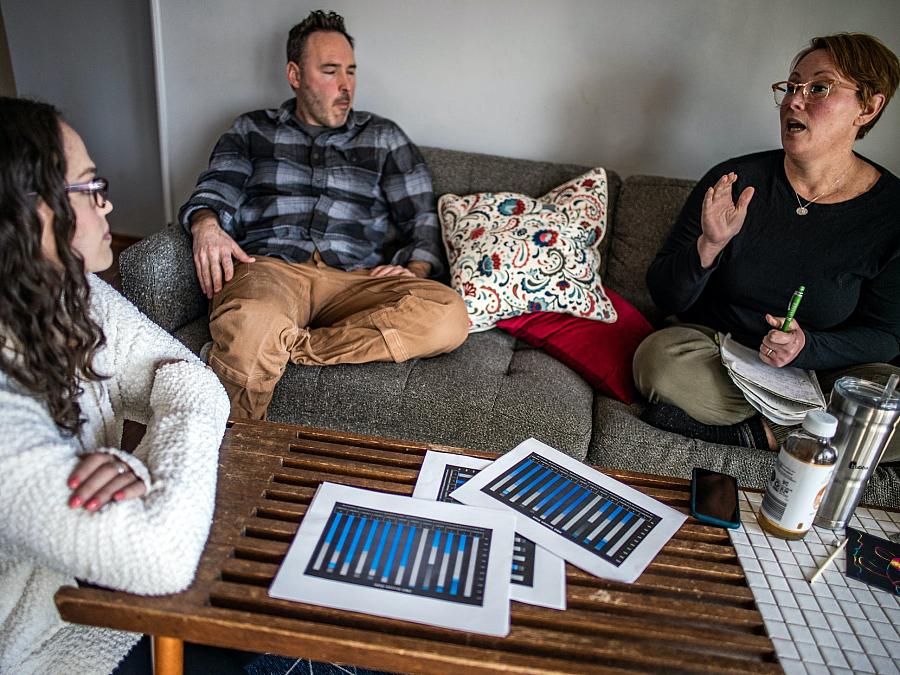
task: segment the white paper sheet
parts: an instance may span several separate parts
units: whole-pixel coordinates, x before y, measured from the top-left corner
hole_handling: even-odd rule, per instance
[[[273,597],[491,635],[504,636],[509,632],[509,592],[515,520],[511,513],[387,494],[325,482],[319,487],[268,593]]]
[[[565,561],[517,533],[514,544],[510,594],[511,599],[531,604],[562,610],[566,608]],[[426,453],[412,497],[430,500],[458,502],[448,495],[452,491],[464,483],[474,474],[490,464],[490,460],[430,450]]]
[[[742,392],[747,402],[761,414],[774,423],[785,426],[795,425],[801,423],[805,417],[807,412],[812,409],[808,404],[798,403],[771,393],[746,380],[733,372],[729,371],[732,380]]]
[[[757,352],[733,340],[730,336],[719,333],[718,335],[722,360],[729,372],[734,372],[746,382],[783,398],[812,407],[825,408],[825,401],[814,372],[792,367],[776,368],[760,361]]]
[[[636,579],[683,523],[687,516],[632,488],[603,474],[531,437],[494,462],[452,493],[452,497],[464,503],[479,506],[500,505],[517,514],[516,530],[580,568],[599,577],[630,583]]]

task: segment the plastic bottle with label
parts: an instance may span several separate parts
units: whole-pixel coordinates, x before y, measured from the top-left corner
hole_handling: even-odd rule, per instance
[[[811,527],[835,467],[837,453],[830,440],[835,434],[838,423],[836,418],[822,410],[812,410],[807,413],[801,429],[793,431],[784,441],[769,479],[757,520],[764,531],[781,539],[802,539]]]

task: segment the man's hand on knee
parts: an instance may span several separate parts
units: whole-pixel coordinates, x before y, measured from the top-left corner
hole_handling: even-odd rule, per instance
[[[374,267],[370,271],[370,276],[375,277],[404,276],[415,277],[416,275],[409,269],[405,267],[397,265],[382,265]]]
[[[193,239],[193,255],[198,278],[204,294],[210,299],[222,289],[224,283],[232,279],[234,272],[232,257],[243,263],[253,263],[255,258],[248,256],[234,240],[220,227],[218,218],[212,210],[202,209],[191,220],[191,231]]]
[[[369,275],[376,277],[395,276],[411,276],[421,278],[427,278],[431,270],[430,263],[422,261],[410,261],[406,267],[397,265],[383,265],[372,268]]]

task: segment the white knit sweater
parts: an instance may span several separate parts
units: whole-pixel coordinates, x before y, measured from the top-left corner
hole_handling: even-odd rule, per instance
[[[29,673],[110,674],[140,635],[65,623],[60,619],[52,597],[61,585],[74,585],[75,577],[107,587],[148,595],[177,592],[190,585],[212,521],[218,452],[229,410],[228,398],[214,374],[183,346],[150,321],[109,286],[91,275],[91,311],[106,335],[107,345],[95,358],[96,371],[112,377],[100,383],[87,383],[79,404],[86,421],[78,438],[62,436],[45,406],[0,372],[0,589],[0,673]],[[96,513],[69,508],[67,479],[82,453],[97,451],[115,454],[149,480],[149,492],[144,497],[111,504]],[[146,423],[148,432],[132,456],[117,450],[124,417]],[[160,366],[159,362],[174,359],[179,361]]]

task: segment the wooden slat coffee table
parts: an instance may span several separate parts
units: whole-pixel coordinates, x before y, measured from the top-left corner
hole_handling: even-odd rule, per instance
[[[606,581],[567,566],[568,609],[564,612],[513,603],[510,634],[502,639],[269,598],[267,591],[319,483],[327,481],[410,496],[426,449],[490,457],[487,453],[287,425],[257,422],[233,422],[226,434],[221,451],[215,521],[193,585],[181,594],[148,598],[101,589],[64,587],[55,595],[59,612],[68,621],[156,635],[157,673],[181,672],[181,640],[356,665],[389,671],[425,673],[552,672],[580,673],[642,671],[663,672],[782,672],[727,532],[689,519],[634,585]],[[620,471],[605,472],[680,510],[688,511],[689,484],[686,480]]]

